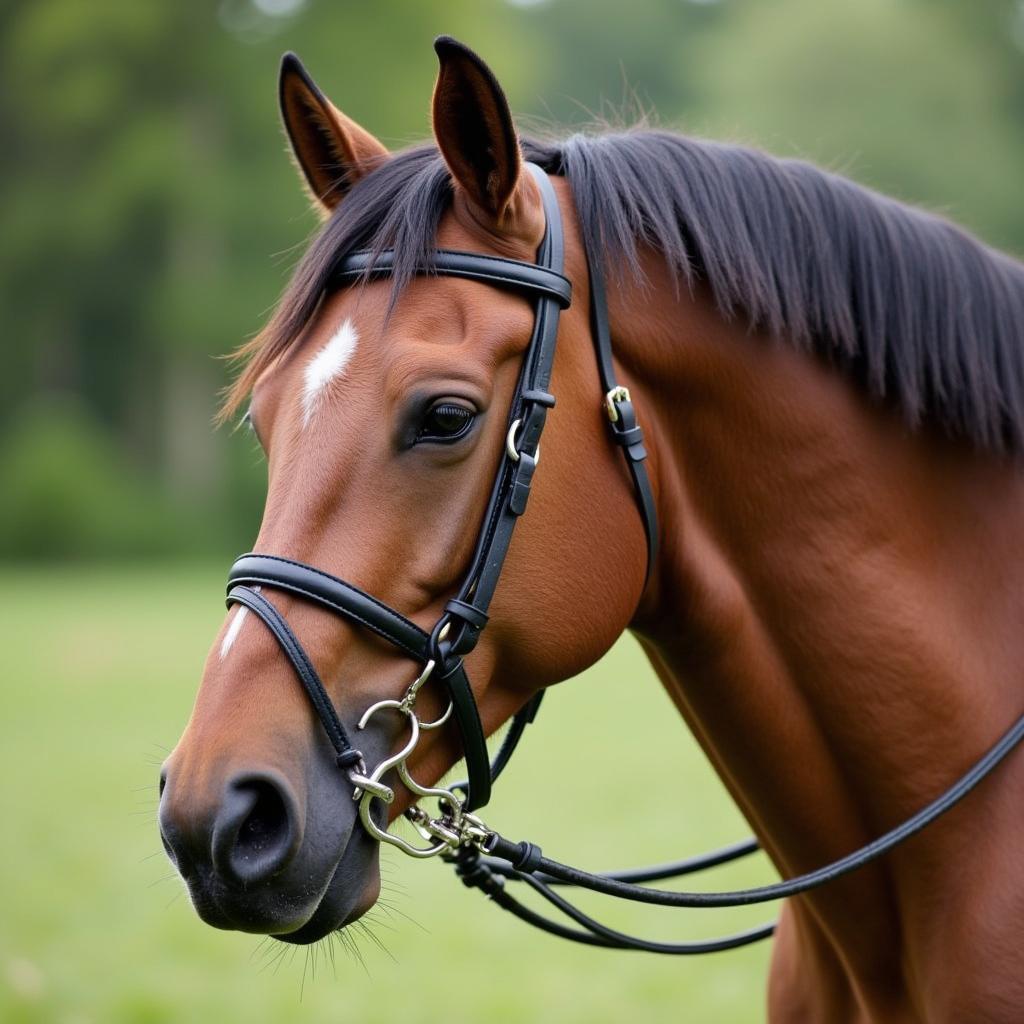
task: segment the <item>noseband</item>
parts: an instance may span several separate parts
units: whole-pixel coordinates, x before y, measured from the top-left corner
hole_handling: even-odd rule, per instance
[[[475,812],[488,803],[491,789],[541,705],[542,690],[517,713],[492,763],[489,759],[482,724],[463,661],[483,632],[516,524],[525,511],[539,457],[541,433],[556,398],[548,391],[556,346],[560,311],[571,304],[572,287],[563,275],[564,247],[560,210],[548,176],[536,165],[526,164],[540,189],[547,226],[534,264],[469,252],[438,250],[419,274],[461,277],[520,293],[535,300],[534,326],[509,409],[504,447],[472,558],[462,585],[429,632],[356,586],[312,566],[273,555],[252,553],[241,556],[229,571],[227,603],[245,605],[265,623],[293,667],[335,751],[336,763],[351,782],[361,821],[371,836],[420,859],[443,854],[468,886],[479,888],[506,910],[549,933],[590,945],[675,954],[705,953],[744,945],[772,934],[773,924],[715,940],[684,943],[653,943],[609,929],[567,902],[554,888],[568,884],[639,902],[691,907],[748,905],[802,893],[863,866],[929,824],[977,785],[1024,738],[1024,716],[948,791],[895,829],[861,849],[817,871],[768,886],[725,893],[685,893],[648,888],[644,883],[684,875],[736,859],[759,849],[753,838],[703,856],[646,869],[592,874],[543,857],[536,844],[511,842],[485,825]],[[361,731],[377,713],[389,710],[403,717],[410,736],[403,747],[370,770],[341,721],[312,662],[285,619],[260,588],[285,591],[319,605],[386,640],[421,668],[400,699],[381,700],[365,711],[357,726]],[[601,262],[589,253],[590,321],[610,438],[623,450],[647,538],[647,584],[658,552],[656,509],[645,463],[647,455],[628,389],[616,383]],[[422,786],[406,765],[423,732],[440,727],[451,718],[457,726],[467,767],[467,781],[446,788]],[[374,801],[392,804],[396,794],[385,778],[392,771],[417,799],[436,798],[439,808],[434,816],[415,804],[404,813],[426,843],[420,847],[386,831],[374,817]],[[337,284],[390,276],[394,263],[393,250],[354,253],[343,258],[333,274]],[[518,901],[506,890],[506,881],[524,882],[578,928],[546,918]],[[428,680],[440,686],[449,700],[447,709],[436,721],[424,722],[416,713],[417,695]]]

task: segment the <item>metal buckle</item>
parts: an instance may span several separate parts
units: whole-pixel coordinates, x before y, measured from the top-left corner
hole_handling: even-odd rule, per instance
[[[614,423],[619,420],[619,414],[616,403],[621,402],[631,402],[631,396],[627,387],[617,385],[607,392],[604,399],[605,410],[610,422]]]
[[[511,425],[507,434],[505,443],[506,453],[512,462],[517,463],[521,460],[521,455],[516,446],[516,435],[523,420],[516,418]],[[539,463],[540,453],[540,445],[538,444],[536,451],[533,457],[535,466]]]

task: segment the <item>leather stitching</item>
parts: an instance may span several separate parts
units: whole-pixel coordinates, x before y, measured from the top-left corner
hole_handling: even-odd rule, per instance
[[[270,586],[303,596],[332,609],[344,617],[363,625],[382,638],[390,642],[415,660],[422,660],[425,654],[425,647],[429,636],[413,624],[409,623],[412,628],[422,635],[424,647],[418,650],[394,634],[390,633],[378,624],[354,611],[313,591],[295,584],[269,577],[246,574],[233,579],[233,585],[257,584]]]
[[[357,594],[380,610],[384,616],[390,618],[425,638],[427,634],[417,625],[376,598],[356,586],[315,567],[280,556],[251,552],[246,555],[240,556],[236,561],[235,565],[247,558],[260,558],[283,563],[320,577],[337,586],[344,591],[350,591]]]
[[[562,274],[537,265],[488,255],[456,250],[437,250],[434,256],[443,258],[432,266],[423,267],[420,272],[424,274],[435,273],[444,276],[459,276],[486,283],[527,288],[557,301],[565,309],[571,303],[572,283]],[[337,276],[355,276],[362,273],[381,274],[388,272],[394,260],[390,250],[375,254],[361,251],[348,255],[334,271]],[[496,273],[487,265],[499,265],[505,268],[506,273]],[[509,273],[509,267],[515,267],[522,273]],[[479,268],[473,266],[478,260],[483,266]],[[455,257],[450,263],[442,257]]]

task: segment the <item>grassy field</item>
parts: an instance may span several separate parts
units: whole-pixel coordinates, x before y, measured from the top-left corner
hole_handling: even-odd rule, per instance
[[[384,854],[395,910],[374,926],[380,944],[357,934],[365,965],[343,954],[292,952],[241,934],[217,932],[199,923],[162,853],[155,825],[157,765],[176,740],[188,713],[205,652],[222,615],[222,568],[0,571],[0,626],[4,663],[0,702],[0,888],[0,1019],[7,1024],[161,1024],[165,1022],[454,1022],[744,1022],[761,1020],[768,946],[692,959],[586,949],[531,931],[459,884],[444,865]],[[553,693],[486,813],[507,834],[533,837],[555,856],[597,868],[668,859],[738,838],[747,831],[631,641],[623,641],[599,666]],[[605,917],[619,927],[666,939],[703,936],[761,921],[766,909],[716,913],[608,906]],[[717,870],[695,884],[730,888],[771,876],[759,857],[751,863]],[[610,737],[625,751],[618,767],[602,758]]]

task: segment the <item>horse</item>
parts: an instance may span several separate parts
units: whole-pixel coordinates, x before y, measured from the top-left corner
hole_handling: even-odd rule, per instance
[[[548,424],[531,491],[489,608],[490,624],[464,658],[481,730],[490,735],[549,687],[593,665],[628,628],[782,877],[794,876],[849,853],[912,815],[968,769],[1020,713],[1024,657],[1024,267],[947,221],[802,162],[647,128],[538,140],[519,135],[495,74],[468,48],[442,36],[432,106],[433,142],[393,153],[329,101],[292,54],[283,59],[279,86],[283,121],[302,180],[324,220],[264,331],[239,351],[241,368],[223,403],[223,420],[244,414],[268,458],[267,500],[255,550],[343,577],[425,637],[458,591],[488,509],[488,485],[517,441],[506,415],[535,326],[532,297],[484,278],[422,271],[445,249],[500,262],[534,263],[548,228],[543,197],[549,194],[565,227],[563,273],[575,296],[558,321]],[[192,714],[160,777],[160,834],[204,922],[308,944],[360,918],[379,896],[378,833],[435,786],[465,752],[440,689],[422,687],[423,731],[405,747],[410,669],[384,635],[273,583],[231,608],[209,654]],[[1014,753],[959,806],[878,860],[782,904],[766,997],[771,1021],[1018,1021],[1024,1004],[1023,756]],[[615,372],[644,426],[642,461],[658,523],[652,547],[628,465],[609,437],[590,316],[603,273]],[[257,619],[286,621],[327,704],[312,705],[296,684],[280,630]],[[340,288],[336,268],[353,251],[368,253],[366,271]],[[363,824],[341,765],[374,806]],[[341,736],[358,735],[358,756],[319,727],[333,715]],[[404,784],[365,767],[377,762],[401,771]],[[389,274],[373,274],[373,258],[389,250]],[[381,702],[407,713],[366,717]]]

